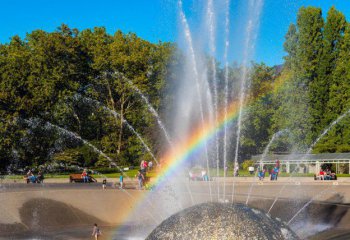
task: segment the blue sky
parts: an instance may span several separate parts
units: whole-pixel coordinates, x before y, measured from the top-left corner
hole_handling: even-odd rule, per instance
[[[53,31],[62,23],[66,23],[72,28],[84,29],[96,26],[105,26],[110,34],[119,29],[125,32],[134,32],[141,37],[153,42],[162,41],[177,41],[181,32],[178,26],[178,16],[176,0],[104,0],[97,1],[87,0],[60,0],[6,1],[2,0],[2,12],[0,16],[0,43],[7,43],[12,35],[17,35],[24,37],[26,33],[36,29],[42,29],[48,31]],[[264,0],[257,40],[254,60],[259,62],[263,61],[269,65],[279,64],[283,62],[282,58],[284,54],[283,49],[284,36],[290,23],[296,21],[296,16],[299,6],[314,6],[321,7],[325,16],[329,8],[333,5],[345,14],[350,21],[350,1],[344,0]],[[241,45],[239,36],[243,30],[245,13],[241,6],[246,0],[231,0],[231,7],[230,11],[231,17],[230,41],[232,41],[229,56],[229,61],[239,61],[240,56],[237,52]],[[206,0],[184,0],[184,10],[195,36],[200,36],[203,25],[203,13]],[[225,0],[214,0],[217,9],[218,21],[222,13],[221,8],[224,4]],[[218,36],[217,50],[217,58],[221,59],[223,51],[223,44],[218,43],[220,38]],[[223,22],[218,22],[218,35],[224,30],[219,26]]]

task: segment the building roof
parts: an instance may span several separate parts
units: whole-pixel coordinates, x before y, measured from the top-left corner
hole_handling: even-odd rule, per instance
[[[301,160],[305,161],[310,160],[314,161],[321,160],[336,160],[340,159],[345,160],[350,160],[350,152],[348,153],[330,153],[310,154],[270,154],[266,155],[263,159],[264,161],[281,160]],[[261,154],[259,155],[252,156],[252,160],[257,161],[261,160],[262,156]]]

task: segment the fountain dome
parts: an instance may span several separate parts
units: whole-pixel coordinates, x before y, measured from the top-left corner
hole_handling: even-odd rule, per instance
[[[267,239],[299,239],[295,233],[284,223],[271,217],[265,213],[242,204],[210,202],[193,206],[177,213],[168,218],[152,231],[146,240],[169,239],[226,239]]]

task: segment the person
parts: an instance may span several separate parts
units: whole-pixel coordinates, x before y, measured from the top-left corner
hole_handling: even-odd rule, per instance
[[[88,175],[86,169],[84,169],[82,175],[81,175],[83,179],[84,184],[85,183],[89,182],[88,177]]]
[[[123,174],[121,173],[119,178],[120,188],[121,189],[123,189]]]
[[[239,166],[237,165],[236,164],[234,172],[234,176],[239,176]]]
[[[202,180],[205,181],[206,181],[206,176],[205,178],[206,174],[206,171],[203,169],[201,172]]]
[[[325,180],[331,180],[332,179],[331,175],[331,171],[328,167],[325,172],[324,179]]]
[[[43,173],[41,172],[43,171],[39,171],[38,174],[37,179],[38,183],[43,183],[44,177]]]
[[[32,177],[32,171],[29,169],[26,175],[27,175],[28,179],[31,175]]]
[[[259,180],[263,180],[265,176],[265,169],[264,168],[261,170],[259,170],[258,175],[259,176]]]
[[[193,171],[189,171],[189,180],[192,181],[190,180],[194,181],[194,176],[192,172]]]
[[[102,233],[100,229],[99,228],[95,222],[93,229],[92,236],[96,238],[94,239],[97,240]]]
[[[31,176],[33,175],[30,169],[29,169],[27,173],[26,174],[26,179],[27,185],[30,181],[31,183]]]
[[[27,183],[31,182],[32,183],[37,183],[37,179],[31,170],[30,169],[27,173]]]
[[[143,186],[144,176],[141,171],[138,171],[137,177],[139,186],[139,190],[142,190]]]
[[[275,166],[278,168],[280,168],[280,160],[276,159]]]
[[[144,169],[144,160],[142,160],[140,164],[140,168],[142,172]]]
[[[146,161],[144,161],[144,169],[147,170],[148,166],[148,162]]]
[[[153,162],[151,160],[148,165],[150,171],[151,169],[152,171],[153,166]]]
[[[277,181],[278,174],[279,172],[279,168],[276,166],[273,171],[274,171],[275,175],[275,180]]]
[[[104,190],[106,189],[107,181],[105,178],[102,183],[102,186]]]
[[[320,180],[324,180],[324,177],[325,173],[321,167],[319,174]]]

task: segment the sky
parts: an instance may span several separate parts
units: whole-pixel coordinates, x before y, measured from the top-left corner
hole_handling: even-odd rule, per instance
[[[21,0],[13,1],[1,0],[2,12],[0,16],[0,43],[8,43],[13,35],[18,35],[23,38],[33,30],[40,29],[51,32],[56,30],[61,23],[67,24],[72,28],[76,28],[80,30],[97,26],[104,26],[111,35],[119,29],[125,32],[134,32],[139,36],[151,42],[165,41],[177,42],[183,32],[180,27],[177,0],[101,0],[97,1],[89,0],[37,0],[29,1]],[[322,8],[324,17],[332,4],[350,20],[350,1],[346,0],[265,0],[259,20],[259,26],[256,31],[255,53],[251,60],[258,62],[264,62],[270,66],[282,63],[284,54],[283,47],[284,37],[290,23],[295,23],[298,9],[302,6],[314,6]],[[243,34],[246,24],[247,9],[245,5],[248,0],[231,0],[230,15],[230,38],[229,61],[240,61],[241,57],[239,51],[244,40]],[[184,11],[195,39],[200,39],[205,28],[205,12],[206,0],[183,0]],[[221,62],[223,57],[224,11],[225,0],[214,0],[217,27],[216,32],[216,56]]]

